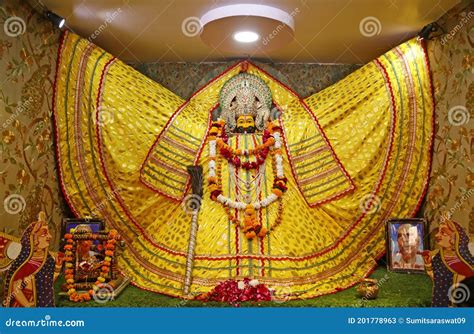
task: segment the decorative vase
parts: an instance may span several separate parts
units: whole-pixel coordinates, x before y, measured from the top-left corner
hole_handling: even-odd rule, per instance
[[[364,298],[369,300],[377,298],[379,290],[379,288],[377,284],[379,282],[375,279],[371,279],[367,278],[368,279],[363,279],[357,288],[357,291],[360,297]]]

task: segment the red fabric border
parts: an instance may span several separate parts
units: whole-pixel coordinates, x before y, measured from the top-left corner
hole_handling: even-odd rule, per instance
[[[345,234],[330,247],[318,252],[301,258],[281,257],[274,257],[268,258],[268,260],[281,261],[279,260],[300,261],[309,259],[323,254],[332,250],[342,242],[364,216],[363,214]],[[261,256],[239,255],[231,257],[218,257],[196,256],[196,259],[203,260],[221,260],[234,259],[238,261],[240,259],[266,259]],[[181,256],[185,256],[185,254],[168,249],[156,244],[152,241],[149,238],[130,216],[127,210],[121,205],[127,215],[134,223],[144,235],[149,242],[158,248],[173,255]],[[60,175],[62,189],[69,206],[70,206],[76,216],[78,216],[77,212],[74,208],[68,197],[62,182],[62,175]],[[58,53],[58,58],[57,71],[55,81],[54,93],[56,93],[56,82],[59,65],[60,55],[66,34],[65,32]],[[185,106],[189,101],[189,99],[182,104],[180,108],[178,108],[170,119],[165,127],[162,131],[163,132],[175,116],[175,114]],[[246,61],[237,62],[237,63],[212,80],[216,80],[237,66]],[[375,193],[379,190],[386,171],[386,165],[385,169]],[[392,104],[395,107],[392,88],[389,82]],[[101,95],[101,91],[104,71],[101,76],[99,91],[99,95]],[[213,81],[211,81],[193,94],[193,96],[203,89]],[[55,123],[56,133],[56,139],[58,139],[57,126]],[[394,125],[396,122],[396,112],[394,112]],[[280,83],[289,90],[293,92],[290,88],[286,86],[277,80]],[[110,181],[105,172],[109,186],[111,186]],[[391,148],[393,145],[393,128],[392,131],[392,139]],[[100,103],[98,95],[96,103]],[[101,164],[103,164],[102,154],[101,152]],[[106,65],[116,58],[113,58],[105,65]],[[258,69],[261,70],[260,68],[252,64],[254,66]],[[376,61],[380,64],[379,60],[377,58]],[[387,161],[391,158],[388,155]],[[55,108],[55,104],[53,104],[53,109]],[[384,70],[386,75],[387,75],[385,68]],[[100,151],[101,149],[101,145],[99,145]],[[59,149],[57,145],[57,153]],[[263,69],[262,72],[266,73]],[[268,75],[273,78],[271,75],[267,74]],[[105,169],[105,166],[101,167]],[[149,152],[150,154],[151,148]],[[59,159],[58,164],[59,166]]]
[[[150,148],[143,162],[139,172],[141,176],[146,163],[150,157],[151,153],[155,148],[158,142],[180,111],[188,105],[192,98],[212,83],[216,81],[229,72],[238,66],[245,61],[239,61],[215,77],[196,91],[184,102],[179,106],[177,110],[173,113],[161,131],[156,138],[153,144]],[[150,189],[172,200],[177,201],[182,201],[185,196],[190,184],[189,176],[183,193],[182,198],[176,198],[165,193],[155,188],[148,184],[140,176],[140,181],[144,184]],[[195,164],[199,159],[199,157],[203,148],[205,140],[203,138],[203,143],[194,160]],[[217,103],[210,112],[216,108],[218,105]],[[206,137],[209,130],[209,126],[206,132]]]
[[[299,185],[299,179],[296,177],[293,166],[293,163],[291,163],[292,173],[298,186],[300,191],[303,195],[307,204],[311,207],[314,207],[331,201],[341,197],[351,191],[355,189],[355,185],[352,179],[347,172],[337,156],[334,150],[320,124],[316,117],[309,107],[307,106],[305,102],[296,92],[263,69],[255,64],[251,63],[251,65],[268,76],[293,94],[298,100],[306,111],[308,112],[315,122],[326,144],[330,149],[333,157],[336,161],[339,167],[343,172],[346,178],[350,182],[351,187],[341,193],[334,196],[318,202],[310,204],[307,200]],[[285,137],[285,145],[289,158],[291,159],[290,151],[288,149],[287,143]],[[283,112],[279,106],[277,106],[279,110]],[[277,105],[276,103],[273,104]]]
[[[268,258],[268,260],[277,261],[304,261],[324,254],[336,248],[340,244],[362,219],[366,215],[363,213],[353,225],[342,237],[329,247],[313,254],[298,258],[284,257],[274,257]],[[148,242],[159,249],[173,255],[185,257],[185,253],[177,252],[155,243],[134,220],[126,208],[122,204],[121,200],[117,199],[122,208],[127,216],[139,230]],[[204,256],[196,256],[195,259],[200,260],[218,261],[221,260],[234,260],[239,261],[239,259],[266,259],[262,256],[248,255],[237,255],[233,256],[212,257]],[[101,138],[99,131],[98,113],[96,115],[96,132],[99,143],[99,149],[101,165],[108,183],[111,188],[115,188],[112,185],[105,168],[102,149]],[[106,69],[110,63],[117,59],[114,57],[107,62],[102,71],[99,86],[99,90],[96,101],[96,109],[98,112],[100,105],[100,100],[102,93],[104,74]],[[385,176],[386,166],[378,186],[374,193],[377,193]],[[390,84],[390,89],[392,97],[392,104],[394,107],[394,100],[392,90]],[[393,128],[392,131],[392,138],[390,148],[393,146]],[[230,71],[230,70],[244,61],[242,61],[227,70]],[[396,112],[394,112],[394,124],[396,121]],[[388,156],[387,162],[391,159]],[[117,197],[117,195],[114,191],[115,197]],[[221,75],[228,72],[223,72]],[[179,108],[175,113],[180,110]]]
[[[115,189],[108,175],[103,156],[102,141],[100,131],[99,113],[101,100],[103,91],[104,81],[104,76],[109,67],[118,58],[112,57],[104,66],[102,70],[101,77],[99,83],[98,91],[96,101],[96,134],[98,142],[98,146],[100,162],[103,171],[108,184],[111,189]],[[122,209],[130,220],[141,233],[144,238],[154,246],[159,249],[166,252],[176,256],[180,256],[185,257],[186,253],[179,252],[168,249],[163,246],[157,244],[152,240],[149,237],[145,232],[143,228],[135,221],[126,207],[122,204],[122,200],[118,198],[118,195],[116,191],[113,191],[115,197],[119,203]]]

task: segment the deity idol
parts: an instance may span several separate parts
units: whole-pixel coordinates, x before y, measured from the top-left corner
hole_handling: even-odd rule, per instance
[[[76,281],[89,280],[95,280],[100,274],[100,269],[102,265],[103,261],[103,256],[97,250],[97,246],[93,240],[86,239],[84,240],[79,240],[77,243],[77,251],[76,255],[77,261]],[[75,233],[93,233],[92,229],[88,225],[84,224],[79,224],[75,229]]]
[[[275,298],[291,299],[315,297],[353,286],[370,273],[385,250],[384,222],[391,217],[412,217],[419,206],[428,182],[433,110],[426,56],[420,41],[413,39],[364,66],[334,85],[303,100],[283,76],[267,65],[258,65],[246,60],[231,64],[201,86],[186,100],[134,70],[100,48],[72,33],[66,32],[62,38],[55,89],[54,110],[60,179],[68,204],[77,216],[98,215],[112,228],[117,229],[127,245],[117,262],[120,269],[140,288],[184,298],[209,292],[227,280],[255,280],[273,290]]]
[[[271,92],[262,80],[255,76],[243,73],[228,81],[221,90],[220,105],[222,112],[219,120],[212,123],[208,139],[209,153],[209,171],[208,184],[211,199],[221,204],[224,208],[230,221],[240,227],[246,238],[251,240],[257,237],[262,238],[279,224],[283,207],[281,197],[287,189],[287,179],[284,175],[283,166],[281,128],[270,120]],[[274,222],[270,224],[264,224],[261,213],[263,209],[269,206],[277,201],[278,211]],[[223,194],[223,165],[228,182],[227,194]],[[272,183],[271,192],[265,191],[269,185],[268,179]],[[269,169],[272,173],[271,179],[267,173]]]

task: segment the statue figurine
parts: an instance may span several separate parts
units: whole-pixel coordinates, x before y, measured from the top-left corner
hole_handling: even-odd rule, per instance
[[[47,225],[46,216],[44,212],[40,212],[37,220],[29,225],[25,230],[21,238],[21,251],[19,255],[13,262],[7,273],[4,288],[4,299],[3,304],[7,307],[54,307],[54,294],[53,283],[60,273],[62,261],[59,257],[55,260],[48,250],[52,238]]]
[[[85,239],[77,241],[77,251],[76,255],[77,259],[76,278],[77,281],[82,281],[95,280],[99,277],[101,272],[101,268],[103,264],[104,257],[98,250],[99,246],[94,243],[92,239]],[[75,233],[84,233],[93,234],[91,227],[85,224],[79,224],[75,229]]]
[[[270,66],[261,67],[248,61],[237,62],[205,83],[185,101],[171,91],[145,77],[98,47],[67,31],[61,41],[54,105],[58,141],[58,164],[65,195],[72,209],[80,216],[94,214],[119,231],[128,246],[116,263],[137,287],[179,298],[209,292],[226,279],[258,279],[275,289],[275,299],[305,299],[336,292],[354,285],[372,269],[375,259],[384,249],[382,223],[395,212],[401,217],[410,215],[419,206],[429,175],[432,123],[425,121],[434,115],[426,55],[421,41],[415,38],[396,48],[332,86],[304,99],[290,87],[287,79]],[[202,192],[192,191],[194,180],[187,169],[202,166]],[[96,104],[86,113],[80,108],[90,104],[91,96]],[[92,72],[81,70],[81,66],[98,69]],[[68,156],[75,156],[77,163],[70,164]],[[90,134],[90,140],[82,140],[84,132]],[[74,85],[89,80],[89,85]],[[83,254],[90,252],[86,244]],[[114,122],[101,122],[105,118]]]
[[[453,306],[458,302],[453,295],[461,282],[468,278],[474,277],[474,258],[471,254],[468,247],[469,241],[469,237],[460,225],[453,221],[449,220],[440,223],[438,231],[435,236],[436,243],[439,249],[423,252],[426,271],[433,281],[434,286],[433,293],[432,306],[441,307]]]

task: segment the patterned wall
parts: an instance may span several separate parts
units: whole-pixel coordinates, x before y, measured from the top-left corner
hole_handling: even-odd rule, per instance
[[[434,145],[432,172],[429,190],[424,209],[424,214],[432,224],[432,228],[436,227],[439,220],[447,214],[451,214],[455,221],[463,225],[470,234],[474,236],[474,168],[472,161],[474,146],[473,110],[474,101],[474,4],[469,1],[464,1],[440,19],[438,23],[447,33],[440,36],[429,42],[428,47],[432,71],[436,105],[436,133]]]
[[[7,0],[0,3],[0,70],[1,75],[0,104],[0,160],[0,217],[1,225],[0,230],[18,236],[25,227],[35,218],[40,210],[47,212],[54,245],[59,242],[59,228],[63,210],[62,201],[57,181],[52,138],[53,134],[51,120],[51,101],[58,43],[58,32],[53,30],[51,23],[38,16],[32,7],[22,1]]]
[[[236,62],[235,61],[223,63],[158,63],[130,64],[134,68],[163,85],[183,98],[187,98],[198,88]],[[361,66],[357,65],[333,65],[282,63],[270,63],[266,64],[258,62],[254,62],[265,70],[297,92],[302,97],[306,97],[327,87],[343,78]]]

